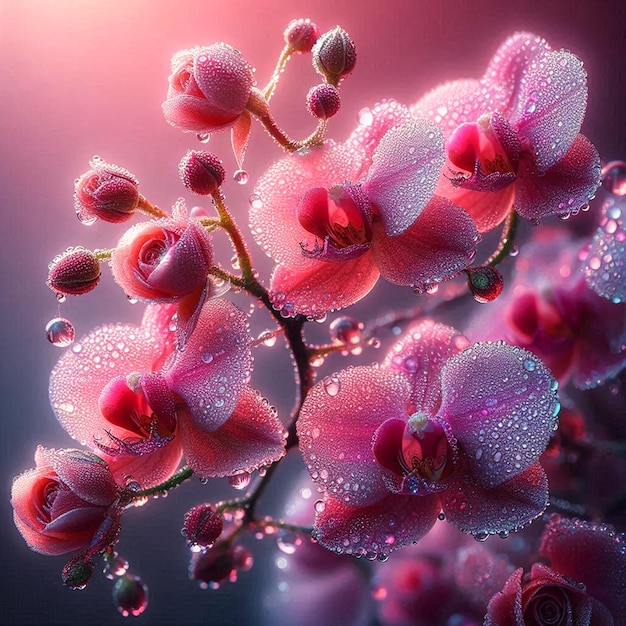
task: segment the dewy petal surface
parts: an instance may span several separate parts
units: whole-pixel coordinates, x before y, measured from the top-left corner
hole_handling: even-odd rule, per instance
[[[378,426],[390,418],[408,418],[407,407],[409,388],[407,381],[381,368],[364,366],[345,370],[327,377],[312,388],[303,404],[297,424],[299,446],[312,478],[332,496],[337,497],[354,506],[365,506],[377,502],[388,493],[383,480],[384,470],[375,459],[372,449],[372,437]]]
[[[411,384],[411,404],[415,407],[414,410],[433,415],[438,411],[441,401],[441,371],[448,359],[468,347],[470,341],[454,328],[430,320],[426,320],[408,329],[401,340],[394,344],[383,362],[383,367],[406,377]]]
[[[247,315],[226,299],[209,300],[204,304],[195,328],[188,340],[183,351],[176,351],[172,362],[163,373],[172,391],[182,399],[196,426],[207,431],[212,431],[220,427],[232,413],[249,376],[252,366],[252,362]]]
[[[199,476],[206,477],[222,477],[244,472],[250,472],[280,459],[285,454],[285,431],[273,407],[253,389],[246,387],[242,393],[240,399],[231,416],[221,427],[209,433],[198,427],[188,414],[184,413],[180,420],[180,430],[186,461]]]
[[[414,223],[401,235],[394,237],[388,237],[380,223],[374,223],[374,235],[372,243],[372,253],[382,276],[395,284],[416,286],[420,288],[429,283],[436,283],[453,276],[468,266],[474,257],[476,247],[479,237],[473,221],[465,211],[445,198],[434,196]]]
[[[387,234],[391,236],[402,234],[415,221],[429,201],[434,193],[438,177],[445,160],[443,135],[437,124],[421,119],[407,122],[388,131],[382,138],[373,155],[373,161],[364,183],[364,190],[369,199],[378,209]]]
[[[543,362],[528,351],[499,342],[475,344],[447,362],[442,373],[443,398],[439,416],[449,424],[471,465],[473,477],[482,488],[496,487],[534,464],[545,449],[557,422],[557,416],[560,406],[557,393],[557,383]]]
[[[381,500],[371,505],[363,507],[356,507],[332,497],[325,500],[323,511],[317,513],[314,528],[320,543],[330,549],[339,552],[362,554],[369,552],[385,554],[419,540],[430,530],[436,521],[440,508],[440,500],[437,495],[421,496],[389,494]]]
[[[460,529],[475,534],[492,534],[518,530],[532,521],[544,511],[548,503],[548,484],[546,474],[538,462],[519,474],[494,488],[482,488],[472,480],[467,467],[458,469],[462,476],[445,491],[440,494],[444,511],[449,522]]]

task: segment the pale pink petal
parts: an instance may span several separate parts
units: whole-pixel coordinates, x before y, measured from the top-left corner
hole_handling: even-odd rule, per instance
[[[498,88],[502,90],[503,100],[503,106],[498,110],[508,117],[517,106],[520,93],[520,83],[531,60],[550,51],[549,44],[542,38],[529,32],[518,32],[509,37],[498,49],[492,58],[483,77],[481,83],[491,89]]]
[[[328,189],[337,184],[341,184],[348,180],[355,182],[363,152],[344,144],[338,145],[328,140],[324,145],[301,151],[283,158],[272,165],[260,178],[254,192],[249,215],[250,225],[253,237],[266,253],[276,261],[292,266],[307,265],[307,260],[302,253],[301,241],[311,247],[314,241],[314,236],[303,228],[297,219],[297,208],[303,195],[311,189],[320,187]]]
[[[222,477],[252,471],[275,462],[285,454],[285,430],[277,416],[276,410],[255,390],[246,386],[232,415],[220,428],[209,433],[198,427],[185,411],[181,414],[180,421],[181,439],[186,463],[201,477]]]
[[[557,383],[543,362],[526,350],[499,342],[475,344],[447,362],[442,373],[443,400],[438,416],[448,423],[457,439],[461,449],[467,456],[475,480],[483,488],[496,487],[534,464],[544,451],[557,424],[557,415],[560,407],[557,391]]]
[[[333,374],[315,385],[308,394],[300,413],[297,425],[300,450],[311,475],[331,496],[340,498],[349,504],[362,506],[379,501],[387,492],[383,479],[384,470],[375,459],[372,449],[372,439],[375,431],[386,420],[392,418],[406,419],[410,388],[405,380],[383,369],[375,367],[359,367]]]
[[[372,252],[381,275],[390,282],[422,288],[429,283],[437,283],[455,275],[468,266],[473,259],[479,237],[473,221],[465,211],[445,198],[434,196],[412,226],[402,234],[396,237],[387,236],[381,223],[375,223],[372,245]]]
[[[519,97],[516,108],[509,117],[509,121],[518,134],[519,140],[529,142],[538,169],[542,174],[555,165],[565,154],[580,131],[586,108],[587,96],[586,73],[583,68],[582,63],[574,54],[564,51],[539,54],[531,59],[520,82]]]
[[[430,415],[435,415],[441,403],[441,371],[447,360],[469,346],[469,340],[452,327],[436,323],[432,320],[426,320],[406,330],[401,340],[392,347],[383,363],[383,367],[403,375],[409,380],[411,387],[411,401],[417,411],[424,412]]]
[[[445,160],[443,136],[439,128],[433,123],[421,119],[407,122],[388,131],[382,138],[374,153],[372,165],[368,172],[363,188],[370,201],[374,204],[379,213],[384,225],[386,233],[391,236],[403,233],[418,217],[433,195],[438,177]]]
[[[456,128],[463,123],[470,122],[476,122],[480,116],[500,109],[502,100],[499,85],[494,85],[487,87],[476,80],[467,79],[449,82],[439,86],[429,92],[410,108],[412,114],[418,117],[427,119],[439,125],[442,130],[445,140],[449,139]]]
[[[317,513],[314,526],[314,535],[322,545],[337,552],[356,554],[372,553],[377,554],[385,554],[419,540],[430,530],[436,521],[441,508],[439,495],[418,496],[390,494],[377,502],[365,507],[352,506],[334,497],[325,499],[323,511]]]
[[[159,354],[155,354],[153,371],[159,371],[163,366],[167,358],[174,352],[177,342],[177,310],[178,306],[175,302],[168,304],[153,304],[146,306],[140,327],[154,337],[158,337],[161,344]]]
[[[194,331],[187,341],[184,350],[177,350],[163,374],[172,391],[181,398],[197,427],[210,432],[220,427],[231,415],[249,377],[252,366],[252,361],[247,316],[229,301],[218,299],[207,301],[203,307]]]
[[[471,217],[475,223],[479,233],[488,232],[503,222],[513,206],[515,195],[515,185],[511,184],[497,191],[489,192],[472,190],[453,185],[450,179],[454,166],[448,161],[440,178],[436,190],[436,194],[444,197],[463,208]]]
[[[238,167],[240,170],[243,166],[245,155],[251,133],[252,118],[249,112],[245,111],[244,112],[231,130],[231,142]]]
[[[526,525],[543,513],[548,503],[548,484],[546,474],[539,463],[535,463],[516,476],[494,488],[484,488],[475,483],[471,477],[458,479],[444,492],[440,494],[447,521],[463,531],[478,535],[505,533],[517,530]],[[468,468],[460,467],[459,472],[468,473]]]
[[[588,205],[589,201],[596,193],[600,180],[601,163],[598,153],[592,143],[583,135],[578,135],[565,155],[552,167],[543,174],[540,174],[530,156],[522,156],[519,166],[518,176],[515,186],[515,209],[521,216],[535,221],[549,215],[560,214],[566,215]]]
[[[358,301],[368,294],[377,282],[379,275],[373,256],[369,251],[355,258],[344,261],[319,261],[315,259],[308,259],[298,267],[293,267],[287,264],[281,264],[276,267],[271,278],[270,297],[275,307],[286,310],[313,316],[348,306]]]
[[[104,387],[116,376],[125,376],[133,372],[154,372],[155,360],[162,352],[161,336],[151,334],[148,330],[127,324],[116,324],[98,328],[76,343],[63,355],[51,373],[49,391],[51,404],[57,418],[70,435],[84,445],[94,447],[94,437],[102,437],[108,429],[116,436],[123,437],[129,434],[127,430],[110,424],[102,415],[99,409],[99,397]]]

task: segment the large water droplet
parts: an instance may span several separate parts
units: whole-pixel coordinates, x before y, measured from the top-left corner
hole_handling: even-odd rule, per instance
[[[323,386],[325,391],[329,396],[334,397],[339,393],[340,389],[340,382],[337,376],[326,377],[323,381]]]
[[[254,209],[261,209],[263,206],[263,202],[261,198],[258,194],[252,194],[249,198],[249,203],[251,208]]]
[[[142,582],[140,578],[135,576],[125,575],[117,580],[113,589],[113,602],[120,613],[125,617],[130,615],[137,616],[144,612],[148,604],[148,587]]]
[[[79,209],[76,213],[78,219],[82,224],[86,226],[90,226],[94,224],[97,220],[97,216],[93,215],[94,216],[87,216],[83,215],[81,211]]]
[[[73,324],[65,318],[57,317],[50,320],[45,327],[45,331],[49,342],[55,346],[60,347],[66,347],[72,344],[75,338],[75,330]]]
[[[248,181],[249,180],[249,176],[248,172],[242,169],[239,169],[234,172],[233,176],[233,180],[237,183],[241,185],[245,185]]]
[[[603,186],[608,192],[616,196],[621,197],[626,196],[626,162],[620,161],[611,161],[602,170],[601,178]]]
[[[211,137],[210,133],[198,133],[196,136],[199,141],[204,144],[208,143]]]
[[[286,554],[293,554],[302,542],[302,538],[295,532],[282,529],[277,535],[276,542],[279,549]]]
[[[251,474],[247,472],[241,472],[243,473],[236,474],[227,478],[229,484],[234,488],[238,490],[242,490],[247,488],[250,483],[251,479]]]

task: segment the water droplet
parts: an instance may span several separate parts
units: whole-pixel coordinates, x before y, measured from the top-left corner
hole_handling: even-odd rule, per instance
[[[526,107],[526,112],[530,114],[534,113],[536,109],[536,102],[531,100],[532,101],[529,101]]]
[[[286,554],[293,554],[302,542],[302,538],[295,532],[282,529],[277,533],[276,542],[279,549]]]
[[[376,349],[380,348],[382,344],[379,338],[375,337],[371,337],[367,342],[368,345]]]
[[[524,369],[530,372],[534,371],[536,368],[536,361],[530,358],[528,358],[524,360],[523,365]]]
[[[475,532],[477,533],[473,533],[473,536],[476,541],[480,542],[484,542],[488,539],[489,535],[489,534],[485,532],[481,533],[482,532]]]
[[[611,161],[602,170],[601,178],[603,186],[607,191],[615,196],[622,197],[626,195],[626,162],[620,161]]]
[[[440,521],[444,521],[446,516],[445,517],[445,513],[443,511],[439,513],[438,516],[437,516]]]
[[[277,341],[276,335],[271,331],[267,330],[260,333],[258,337],[258,341],[263,345],[269,347],[273,347],[276,343],[276,339]]]
[[[86,226],[90,226],[94,224],[97,220],[97,216],[93,215],[94,216],[86,216],[82,214],[80,210],[79,209],[76,213],[78,219],[82,224]]]
[[[120,613],[126,618],[130,615],[137,616],[144,612],[148,604],[148,587],[136,576],[125,575],[117,580],[113,588],[113,600],[114,604]]]
[[[314,510],[318,513],[322,513],[325,509],[325,504],[323,500],[317,500],[314,505]]]
[[[106,578],[113,581],[116,577],[123,576],[127,572],[129,565],[128,561],[122,557],[117,552],[113,552],[113,554],[107,555],[105,558],[103,572]]]
[[[263,206],[263,202],[261,198],[258,194],[252,194],[249,198],[249,203],[251,208],[254,209],[261,209]]]
[[[201,355],[201,361],[206,364],[208,364],[212,362],[214,358],[213,354],[210,352],[203,352]]]
[[[75,338],[75,330],[73,324],[65,318],[57,317],[50,320],[45,327],[45,331],[49,342],[55,346],[60,347],[66,347],[72,344]]]
[[[335,319],[329,326],[329,332],[331,339],[335,342],[351,346],[356,345],[360,343],[363,324],[351,317],[347,316],[342,316]]]
[[[237,183],[241,185],[245,185],[248,181],[249,180],[249,176],[248,172],[242,169],[239,169],[234,172],[233,176],[233,180]]]
[[[138,301],[139,300],[135,297],[127,294],[127,299],[130,304],[136,304]]]
[[[198,133],[196,136],[199,142],[204,143],[204,144],[208,143],[211,137],[210,133]]]
[[[64,303],[66,300],[67,299],[65,294],[58,292],[55,295],[57,302],[62,303]]]
[[[370,108],[366,108],[361,109],[358,113],[358,121],[360,125],[367,126],[371,126],[374,120],[374,116]]]
[[[228,477],[227,480],[230,486],[238,490],[242,490],[247,488],[250,483],[251,479],[251,474],[247,472],[242,472]]]
[[[332,375],[334,376],[326,377],[323,381],[323,386],[325,391],[328,395],[332,397],[336,396],[339,392],[341,387],[340,382],[336,375]]]

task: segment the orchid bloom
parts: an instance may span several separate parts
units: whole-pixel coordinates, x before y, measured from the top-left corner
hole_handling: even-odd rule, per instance
[[[126,324],[103,326],[93,331],[64,354],[50,376],[50,398],[56,416],[70,435],[99,452],[108,462],[114,475],[131,475],[145,488],[168,479],[176,469],[183,455],[187,464],[202,477],[226,476],[252,471],[284,455],[284,430],[270,404],[247,385],[252,365],[246,315],[228,301],[216,299],[204,303],[193,332],[188,338],[183,350],[177,348],[173,305],[148,307],[140,327]]]
[[[324,494],[323,504],[318,507],[314,530],[319,542],[334,551],[360,554],[389,552],[420,539],[431,528],[442,510],[451,524],[480,538],[494,533],[505,534],[529,523],[545,509],[548,497],[547,479],[538,461],[556,425],[559,406],[557,384],[542,362],[525,350],[499,342],[473,344],[451,327],[426,321],[412,328],[391,350],[382,366],[364,366],[347,369],[323,380],[312,389],[304,403],[298,423],[299,446],[312,477]]]
[[[366,295],[381,276],[394,283],[422,289],[427,285],[452,277],[468,266],[474,256],[478,235],[471,219],[462,209],[446,199],[433,195],[437,176],[444,162],[443,137],[435,124],[408,116],[408,120],[387,130],[377,141],[373,154],[352,140],[340,145],[329,141],[320,146],[285,157],[273,165],[261,178],[256,188],[250,215],[250,223],[254,239],[278,263],[271,280],[270,294],[274,305],[288,312],[315,316],[351,305]]]
[[[447,163],[441,174],[436,192],[465,208],[473,218],[480,232],[490,231],[503,221],[512,208],[523,217],[535,221],[549,215],[567,215],[584,207],[595,194],[600,178],[600,159],[595,147],[580,133],[587,102],[586,74],[579,58],[566,51],[551,51],[546,41],[534,35],[522,32],[514,34],[494,54],[481,80],[459,80],[447,83],[428,93],[411,108],[412,113],[439,123],[446,140]]]

